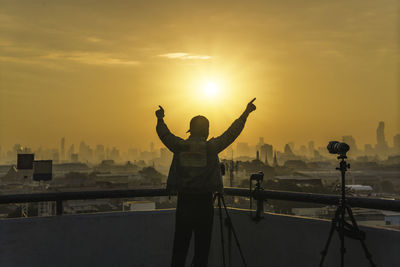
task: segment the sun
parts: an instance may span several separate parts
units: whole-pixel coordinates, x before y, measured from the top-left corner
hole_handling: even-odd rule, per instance
[[[189,91],[191,96],[194,100],[196,102],[204,106],[205,105],[218,101],[225,95],[224,93],[226,89],[226,85],[225,80],[220,77],[217,77],[208,75],[200,76],[194,78],[191,82],[191,90]]]
[[[204,95],[208,97],[213,98],[217,96],[220,90],[220,88],[218,84],[216,82],[212,81],[208,81],[204,83],[203,88]]]

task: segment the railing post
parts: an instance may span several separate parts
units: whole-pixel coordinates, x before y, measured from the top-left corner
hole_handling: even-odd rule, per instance
[[[257,197],[257,202],[256,217],[257,219],[261,219],[264,218],[264,203],[263,199],[262,199],[259,197]]]
[[[57,200],[56,203],[56,215],[62,215],[63,213],[63,205],[62,200]]]

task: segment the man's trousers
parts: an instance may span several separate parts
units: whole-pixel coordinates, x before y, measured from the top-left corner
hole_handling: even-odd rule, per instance
[[[194,232],[194,256],[193,263],[194,267],[203,267],[207,266],[212,233],[214,212],[213,201],[213,193],[178,193],[178,199],[176,213],[175,233],[174,240],[172,262],[172,267],[184,267],[192,234]]]

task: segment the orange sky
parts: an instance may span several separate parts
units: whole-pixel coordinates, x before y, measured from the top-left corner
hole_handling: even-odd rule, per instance
[[[398,1],[280,1],[25,1],[0,1],[0,133],[0,145],[7,150],[15,143],[31,146],[59,147],[59,139],[65,135],[67,145],[84,141],[91,145],[102,144],[124,148],[136,146],[146,150],[152,140],[160,147],[155,131],[154,111],[160,103],[166,111],[166,122],[176,134],[185,137],[190,118],[199,114],[207,116],[211,122],[210,136],[219,135],[243,111],[247,102],[256,96],[257,111],[252,114],[239,141],[256,143],[259,136],[281,149],[285,143],[293,141],[300,145],[314,139],[319,146],[348,134],[354,135],[358,144],[376,143],[375,132],[379,121],[386,121],[386,137],[391,145],[393,135],[400,133],[399,56],[399,6]],[[204,95],[202,87],[205,81],[215,82],[220,88],[213,99]]]

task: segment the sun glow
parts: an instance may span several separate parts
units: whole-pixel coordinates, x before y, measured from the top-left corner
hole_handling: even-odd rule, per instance
[[[196,89],[198,97],[204,101],[211,101],[219,99],[223,94],[224,87],[225,87],[222,79],[220,78],[212,77],[209,77],[198,80],[196,83],[197,84]]]
[[[199,105],[201,107],[205,107],[210,108],[210,105],[214,105],[218,101],[222,100],[222,98],[227,99],[226,95],[227,85],[227,80],[223,74],[215,75],[217,74],[201,74],[193,75],[192,79],[188,81],[189,86],[190,90],[186,91],[189,93],[189,97],[193,100],[192,104]]]
[[[216,82],[212,81],[207,81],[209,82],[205,82],[203,86],[203,91],[205,95],[206,96],[212,98],[216,97],[218,94],[220,90],[220,88],[218,84]]]

